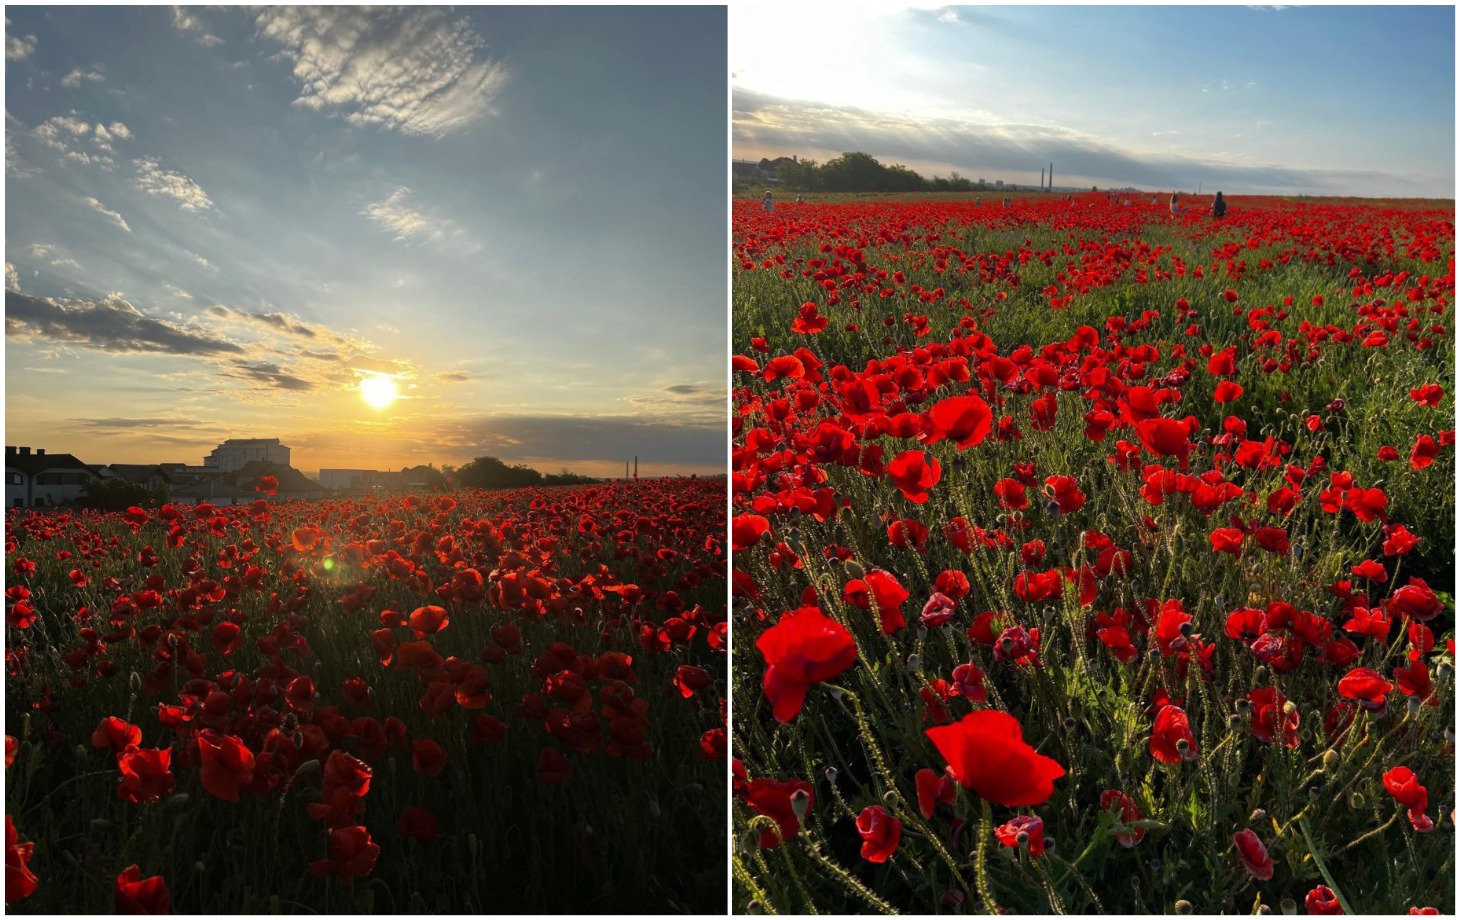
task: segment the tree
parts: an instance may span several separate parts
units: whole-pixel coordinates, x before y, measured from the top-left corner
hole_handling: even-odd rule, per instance
[[[119,478],[102,479],[98,478],[86,482],[77,501],[81,507],[105,511],[123,511],[130,507],[161,504],[169,500],[169,493],[165,488],[151,489],[142,484]]]
[[[456,476],[457,482],[464,487],[488,489],[498,489],[528,487],[542,484],[542,477],[539,472],[523,465],[508,465],[496,457],[485,456],[476,458],[458,469]]]

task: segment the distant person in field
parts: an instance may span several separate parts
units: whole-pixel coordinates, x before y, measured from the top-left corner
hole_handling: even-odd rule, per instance
[[[1170,198],[1170,213],[1174,215],[1180,212],[1179,192],[1173,192]]]
[[[1214,219],[1219,219],[1223,217],[1227,210],[1227,205],[1224,199],[1221,191],[1218,191],[1212,204],[1211,212]]]
[[[774,202],[772,193],[768,190],[765,194],[763,201],[763,210],[768,213],[773,213],[774,209]]]
[[[1006,197],[1002,201],[1002,207],[1007,208],[1010,206],[1010,199]]]

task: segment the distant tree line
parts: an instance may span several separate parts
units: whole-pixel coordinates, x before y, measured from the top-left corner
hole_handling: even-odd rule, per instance
[[[570,473],[566,469],[556,474],[545,474],[521,464],[509,465],[496,457],[482,456],[448,473],[458,487],[489,489],[501,489],[540,486],[587,484],[598,481],[593,478]]]
[[[823,164],[810,160],[782,163],[777,170],[776,176],[780,188],[802,191],[836,192],[978,191],[987,189],[985,184],[977,183],[954,172],[947,177],[926,178],[904,165],[886,166],[865,152],[848,152]]]
[[[98,479],[88,480],[83,486],[75,503],[81,507],[105,511],[123,511],[133,506],[147,507],[159,505],[168,501],[170,497],[169,490],[163,487],[153,488],[123,479]]]

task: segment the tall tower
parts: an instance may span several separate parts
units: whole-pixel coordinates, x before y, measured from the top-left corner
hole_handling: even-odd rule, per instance
[[[636,454],[633,463],[633,477],[636,481],[638,478],[638,458]]]
[[[1042,166],[1041,171],[1040,190],[1044,192],[1045,186],[1045,170]]]

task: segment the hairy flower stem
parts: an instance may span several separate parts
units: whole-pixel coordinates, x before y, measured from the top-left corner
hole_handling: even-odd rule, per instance
[[[985,912],[991,915],[998,913],[998,908],[989,882],[986,865],[988,841],[992,834],[992,819],[991,808],[988,801],[985,799],[980,801],[981,815],[976,853],[975,876],[978,894],[983,901]]]

